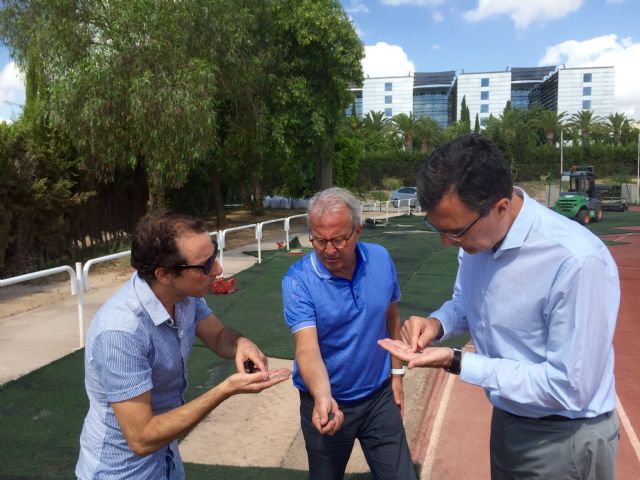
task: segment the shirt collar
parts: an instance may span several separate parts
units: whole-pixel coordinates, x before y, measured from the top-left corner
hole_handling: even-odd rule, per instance
[[[157,326],[171,319],[171,317],[165,308],[156,296],[146,281],[139,277],[137,272],[135,272],[132,279],[134,289],[139,300],[142,306],[148,314],[155,326]]]
[[[319,278],[324,279],[329,279],[333,277],[331,273],[325,266],[321,261],[314,249],[311,255],[310,259],[313,270]],[[360,243],[361,242],[356,242],[356,266],[359,261],[362,261],[366,263],[367,259],[365,252]]]
[[[500,256],[502,252],[507,250],[521,247],[524,243],[533,224],[535,216],[533,201],[520,187],[514,187],[513,195],[520,195],[523,199],[523,204],[501,245],[494,254],[494,258]]]

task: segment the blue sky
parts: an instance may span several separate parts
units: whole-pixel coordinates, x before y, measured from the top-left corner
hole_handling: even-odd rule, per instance
[[[616,109],[640,121],[640,0],[341,0],[366,48],[367,55],[363,64],[364,72],[373,75],[405,75],[410,71],[463,70],[467,72],[503,70],[508,67],[545,65],[588,66],[616,66]],[[6,49],[0,47],[0,119],[10,120],[18,115],[24,99],[23,82]]]
[[[636,0],[340,0],[366,48],[366,58],[363,64],[364,71],[372,76],[405,75],[410,71],[431,71],[452,70],[470,72],[503,70],[507,68],[544,65],[589,66],[616,66],[616,109],[640,120],[640,1]]]

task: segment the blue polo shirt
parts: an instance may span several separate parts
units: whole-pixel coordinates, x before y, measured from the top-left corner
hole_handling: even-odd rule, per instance
[[[395,267],[389,253],[380,245],[358,242],[356,248],[357,262],[352,281],[333,276],[322,263],[314,251],[290,267],[282,282],[285,321],[291,332],[295,333],[305,328],[316,328],[320,351],[329,376],[333,397],[338,401],[355,401],[366,397],[375,391],[390,375],[390,355],[376,344],[378,340],[389,336],[386,327],[386,314],[390,304],[399,300],[400,294]],[[293,381],[295,386],[302,391],[308,391],[302,379],[296,362],[294,362]]]
[[[87,334],[85,353],[85,385],[90,405],[80,437],[80,453],[75,473],[79,479],[101,479],[108,480],[131,479],[166,479],[166,455],[172,455],[179,471],[183,468],[176,440],[168,446],[144,457],[138,456],[130,450],[110,404],[130,399],[151,390],[151,405],[154,416],[176,408],[184,404],[183,395],[187,385],[187,363],[194,339],[197,323],[212,313],[203,298],[186,297],[175,304],[175,323],[146,282],[134,273],[130,281],[109,299],[100,309],[92,321]]]

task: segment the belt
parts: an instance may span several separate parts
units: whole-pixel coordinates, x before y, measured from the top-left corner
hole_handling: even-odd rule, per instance
[[[517,418],[533,420],[551,421],[555,422],[574,421],[578,421],[593,420],[603,416],[609,415],[613,412],[606,412],[595,417],[584,417],[574,418],[568,417],[561,415],[550,415],[542,417],[527,417],[518,415],[505,411],[505,413]]]

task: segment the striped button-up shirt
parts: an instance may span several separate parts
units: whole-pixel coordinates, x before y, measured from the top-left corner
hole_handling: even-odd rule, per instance
[[[186,368],[194,337],[197,322],[212,313],[203,298],[188,297],[175,304],[175,323],[146,282],[134,274],[129,282],[104,304],[93,320],[87,334],[85,352],[85,385],[90,404],[80,439],[80,454],[75,473],[81,479],[166,479],[166,455],[172,455],[179,471],[182,465],[176,442],[172,442],[168,447],[143,457],[134,454],[128,446],[110,404],[130,399],[150,390],[153,414],[157,415],[184,404],[183,396],[187,383]]]

